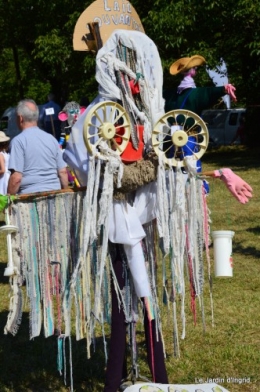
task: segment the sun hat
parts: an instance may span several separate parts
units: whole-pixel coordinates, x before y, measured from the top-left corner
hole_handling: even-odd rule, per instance
[[[206,62],[205,58],[199,55],[195,55],[190,57],[185,57],[178,60],[173,63],[170,67],[170,74],[175,75],[179,74],[177,73],[182,73],[186,72],[190,69],[194,67],[200,66],[206,63]]]
[[[10,139],[10,137],[9,137],[2,131],[0,131],[0,143],[9,141]]]

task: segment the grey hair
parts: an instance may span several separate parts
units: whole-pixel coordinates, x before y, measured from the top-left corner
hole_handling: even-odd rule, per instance
[[[24,99],[19,102],[16,108],[16,111],[17,115],[21,115],[27,123],[28,122],[37,122],[39,117],[39,109],[37,105],[34,100],[30,99]],[[28,103],[32,104],[36,107],[34,108],[32,108],[30,104],[29,106]]]

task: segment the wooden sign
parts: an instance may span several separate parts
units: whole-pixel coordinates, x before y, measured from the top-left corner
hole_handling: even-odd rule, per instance
[[[73,39],[73,49],[79,51],[97,51],[96,44],[97,39],[95,25],[98,29],[98,33],[100,37],[103,45],[115,29],[134,30],[144,32],[142,24],[138,15],[132,5],[127,0],[96,0],[82,13],[77,22],[74,30]]]

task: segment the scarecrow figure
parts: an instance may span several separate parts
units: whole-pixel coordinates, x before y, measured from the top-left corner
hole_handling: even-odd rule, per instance
[[[165,91],[165,112],[176,109],[187,109],[201,116],[203,110],[207,109],[216,104],[218,100],[226,94],[230,96],[233,101],[236,101],[235,90],[237,89],[231,84],[226,84],[225,86],[203,87],[196,87],[194,79],[197,72],[197,67],[201,66],[207,62],[201,55],[194,55],[194,56],[182,58],[173,63],[170,68],[170,74],[175,75],[182,74],[183,78],[176,91],[168,90]]]
[[[172,177],[170,189],[166,186],[165,177],[175,176],[172,172],[166,170],[160,157],[155,158],[152,146],[152,132],[156,122],[164,113],[164,101],[162,95],[162,68],[158,52],[154,43],[143,33],[132,31],[115,30],[102,48],[96,54],[96,78],[99,83],[99,94],[74,125],[64,153],[64,159],[75,171],[90,192],[100,184],[100,172],[102,180],[102,186],[99,202],[99,213],[102,218],[103,230],[107,237],[107,242],[103,239],[103,254],[109,251],[112,269],[112,314],[110,347],[105,380],[104,392],[115,392],[127,375],[125,364],[126,332],[127,326],[136,322],[136,298],[142,298],[148,362],[154,382],[167,384],[168,380],[164,360],[164,352],[157,296],[156,282],[149,279],[154,272],[155,254],[148,249],[153,249],[155,233],[151,227],[155,219],[164,244],[164,252],[168,254],[170,247],[174,248],[179,262],[183,266],[185,243],[185,211],[190,202],[185,202],[185,181],[179,168],[176,169],[176,178]],[[120,145],[121,133],[130,127],[130,155],[141,147],[141,156],[134,162],[122,152],[121,157],[116,154],[114,147]],[[199,203],[199,209],[203,209],[201,181],[189,193]],[[121,124],[117,122],[113,125],[113,113],[116,118],[124,117],[124,110],[128,115],[129,122]],[[198,223],[201,231],[199,235],[195,229],[188,242],[193,243],[197,237],[204,237],[202,225]],[[115,137],[106,141],[104,129],[115,132]],[[177,213],[175,207],[170,204],[180,198],[180,209]],[[89,195],[89,203],[94,207],[94,193]],[[196,295],[203,292],[198,281],[197,284]],[[219,88],[217,95],[223,95],[225,88]],[[176,216],[167,217],[171,210],[176,211]],[[127,304],[132,295],[130,313]],[[183,285],[182,279],[179,275],[179,288]],[[121,115],[118,103],[124,108]],[[150,263],[148,270],[146,264],[147,257]],[[98,219],[96,213],[90,219]],[[103,169],[98,169],[101,160]],[[143,134],[137,132],[143,127]],[[192,279],[201,279],[193,275]],[[172,218],[175,223],[168,223]],[[188,214],[192,216],[192,210]],[[181,230],[176,229],[183,226]]]

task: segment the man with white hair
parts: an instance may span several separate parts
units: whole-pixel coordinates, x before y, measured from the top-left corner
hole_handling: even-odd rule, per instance
[[[29,193],[57,190],[68,187],[68,178],[66,164],[62,158],[62,153],[57,140],[51,135],[40,129],[37,125],[39,115],[39,111],[38,107],[34,101],[30,99],[26,99],[19,102],[16,109],[17,119],[18,126],[22,132],[12,139],[10,146],[10,152],[9,169],[11,173],[8,185],[8,194]]]

